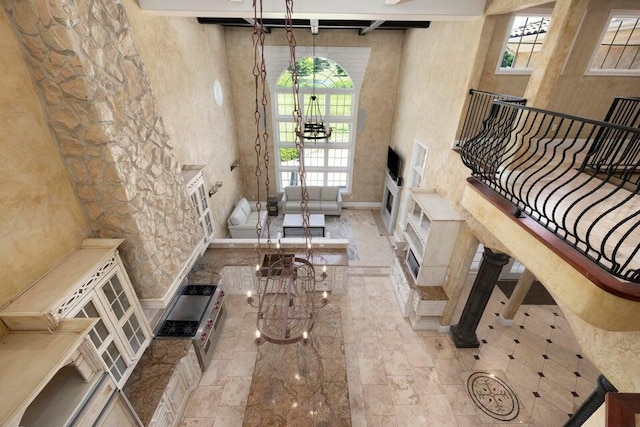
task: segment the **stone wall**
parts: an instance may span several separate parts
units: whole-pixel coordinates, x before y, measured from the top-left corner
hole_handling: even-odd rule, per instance
[[[88,219],[92,234],[99,237],[121,237],[127,239],[122,248],[122,255],[139,297],[158,298],[163,296],[202,237],[202,231],[197,222],[195,210],[186,193],[179,165],[175,158],[172,145],[166,133],[143,65],[133,40],[124,8],[120,0],[97,0],[92,2],[68,0],[6,0],[4,5],[25,51],[26,60],[32,76],[41,92],[50,125]]]

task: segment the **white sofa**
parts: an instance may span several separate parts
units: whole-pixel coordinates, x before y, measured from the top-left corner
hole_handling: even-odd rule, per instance
[[[263,228],[265,226],[268,214],[266,209],[263,209],[258,213],[255,206],[250,205],[246,198],[242,198],[236,205],[228,219],[227,224],[232,238],[257,238],[256,226],[257,226],[259,220]]]
[[[342,207],[342,200],[339,188],[338,186],[307,186],[307,192],[309,197],[308,204],[309,213],[331,215],[340,215]],[[283,213],[301,213],[301,208],[300,204],[302,200],[301,187],[296,186],[285,187],[285,191],[282,197],[282,207]]]

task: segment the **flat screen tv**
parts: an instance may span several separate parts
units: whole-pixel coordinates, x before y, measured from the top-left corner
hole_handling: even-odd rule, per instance
[[[387,163],[387,168],[393,180],[397,181],[400,174],[401,160],[398,154],[389,146],[388,148]]]

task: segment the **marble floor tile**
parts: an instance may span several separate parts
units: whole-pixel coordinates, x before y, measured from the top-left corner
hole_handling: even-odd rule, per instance
[[[387,375],[401,376],[410,375],[412,372],[408,361],[404,351],[382,351],[382,359],[384,363],[384,369]]]
[[[358,359],[359,366],[360,378],[361,384],[387,384],[387,376],[385,370],[383,359]]]
[[[545,354],[549,343],[546,339],[540,336],[529,330],[523,329],[520,333],[517,339],[519,343],[527,347],[532,351],[538,354]]]
[[[220,338],[216,344],[213,355],[213,360],[222,359],[232,359],[235,350],[235,346],[237,342],[237,337],[230,337],[228,338]]]
[[[457,358],[453,358],[451,359],[434,359],[435,368],[438,374],[438,377],[441,384],[463,384],[462,380],[459,374],[464,371],[463,366]]]
[[[422,367],[435,366],[430,354],[427,349],[427,343],[421,342],[419,343],[409,343],[403,344],[403,348],[406,354],[407,359],[410,365],[414,367]]]
[[[413,386],[414,390],[420,395],[427,394],[442,394],[444,393],[437,369],[434,367],[427,367],[425,368],[412,368],[414,381]]]
[[[451,359],[456,357],[456,352],[455,347],[452,342],[448,335],[443,334],[438,336],[422,338],[427,345],[427,350],[433,359]]]
[[[494,347],[494,346],[488,343],[482,345],[478,354],[479,358],[474,366],[474,370],[488,369],[493,370],[497,369],[498,370],[506,371],[511,360],[508,355]]]
[[[180,427],[213,427],[214,425],[215,418],[183,418],[180,423]],[[242,423],[241,421],[240,427]]]
[[[454,415],[448,399],[446,395],[443,394],[439,395],[422,395],[421,397],[423,408],[427,421],[426,426],[431,427],[456,426],[457,422]]]
[[[573,413],[574,397],[569,390],[564,389],[546,378],[541,378],[537,392],[540,394],[540,398],[545,400],[563,412],[568,414]]]
[[[549,344],[547,350],[547,354],[548,358],[553,361],[562,366],[568,370],[573,372],[578,371],[578,368],[580,360],[574,352],[566,349],[560,345],[556,343]]]
[[[212,408],[217,409],[222,397],[223,387],[219,386],[199,386],[191,393],[184,412],[184,418],[209,418],[215,415],[215,409],[212,414]]]
[[[505,373],[506,373],[507,377],[510,382],[517,382],[532,391],[536,391],[538,388],[540,378],[539,374],[517,360],[510,360],[509,366]]]
[[[463,415],[472,416],[476,414],[476,406],[470,397],[466,385],[442,385],[454,414],[457,415]]]
[[[424,411],[423,406],[419,404],[415,405],[394,405],[394,410],[396,415],[397,425],[405,427],[421,427],[427,425],[427,420]]]
[[[550,339],[553,331],[549,324],[535,318],[535,317],[530,316],[525,319],[524,325],[525,329],[534,333],[540,336],[545,339]]]
[[[214,422],[213,427],[242,427],[243,423],[245,408],[244,404],[237,406],[220,406]]]
[[[365,406],[365,411],[368,416],[391,416],[395,415],[393,408],[393,403],[391,387],[386,384],[382,385],[374,384],[363,384],[362,386]]]
[[[536,401],[531,416],[534,421],[544,426],[562,426],[569,418],[569,416],[552,405],[544,399],[536,399]]]
[[[456,415],[455,418],[457,422],[457,426],[460,427],[479,427],[481,424],[480,420],[477,416],[473,415],[469,416],[470,415]]]
[[[577,381],[577,376],[572,372],[553,361],[549,359],[550,360],[545,360],[544,366],[542,371],[546,378],[547,378],[556,384],[570,391],[575,390]]]
[[[394,330],[381,330],[379,340],[379,346],[382,351],[404,351],[405,347],[402,339],[400,335],[397,330],[393,329]]]
[[[357,357],[360,359],[381,359],[382,355],[381,350],[379,344],[379,339],[376,337],[366,337],[356,336],[356,345]]]
[[[387,376],[388,383],[392,391],[392,401],[394,405],[417,405],[421,404],[419,396],[414,387],[415,379],[411,376]]]
[[[502,352],[506,354],[512,354],[516,344],[514,340],[517,336],[513,337],[513,336],[504,332],[503,328],[493,328],[495,329],[490,329],[487,335],[484,339],[490,344],[494,347],[498,349]]]
[[[541,372],[544,364],[545,360],[542,355],[532,352],[524,345],[518,344],[515,348],[512,354],[515,359],[516,360],[525,365],[531,369],[536,372]]]
[[[253,375],[257,352],[252,352],[236,351],[232,360],[230,361],[227,373],[228,376],[240,376],[249,377]]]
[[[367,415],[366,418],[366,423],[367,427],[403,427],[398,424],[395,415],[391,416],[387,416]]]
[[[219,359],[217,360],[213,360],[206,371],[204,371],[200,381],[199,385],[203,386],[210,385],[223,386],[225,381],[229,365],[232,360],[226,359]]]
[[[223,389],[220,401],[220,405],[233,406],[246,405],[249,393],[252,377],[228,377]]]

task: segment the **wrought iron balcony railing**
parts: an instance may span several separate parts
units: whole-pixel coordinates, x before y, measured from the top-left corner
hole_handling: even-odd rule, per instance
[[[495,114],[497,110],[492,101],[501,100],[521,105],[526,105],[526,99],[510,95],[499,94],[471,89],[469,93],[467,112],[465,118],[458,141],[457,146],[461,147],[465,142],[479,134],[482,131],[485,121]]]
[[[527,107],[504,101],[494,101],[491,113],[481,126],[478,133],[460,144],[463,163],[472,170],[472,175],[487,185],[514,205],[516,214],[524,213],[558,236],[608,272],[625,281],[640,283],[640,183],[636,177],[640,166],[640,129],[602,121],[596,121]]]

